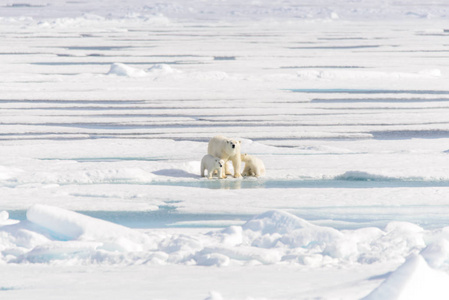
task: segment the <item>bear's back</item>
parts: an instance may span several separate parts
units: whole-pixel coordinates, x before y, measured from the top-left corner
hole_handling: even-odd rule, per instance
[[[225,146],[226,146],[226,139],[224,136],[218,135],[219,136],[215,136],[209,141],[208,148],[208,154],[218,157],[221,157]]]

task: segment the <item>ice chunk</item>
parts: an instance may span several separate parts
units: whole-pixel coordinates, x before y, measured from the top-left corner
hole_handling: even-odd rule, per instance
[[[377,288],[361,300],[421,300],[425,299],[440,300],[447,299],[449,294],[449,275],[440,271],[430,268],[422,256],[418,255],[413,255],[395,271]]]
[[[277,233],[284,234],[292,231],[296,229],[312,226],[313,225],[304,220],[289,213],[282,211],[276,210],[266,212],[255,217],[242,226],[244,230],[261,231],[262,234],[272,234]]]
[[[9,213],[6,211],[1,211],[0,214],[0,224],[4,223],[5,222],[9,219]]]
[[[39,263],[46,263],[51,261],[60,260],[66,260],[67,262],[72,259],[79,258],[84,258],[95,253],[96,249],[101,246],[101,243],[72,241],[68,242],[61,242],[57,241],[55,242],[42,244],[35,247],[23,257],[26,262]]]
[[[69,240],[92,241],[103,242],[103,248],[108,250],[131,251],[141,251],[143,246],[147,243],[149,238],[143,234],[126,227],[63,209],[46,205],[36,204],[27,211],[27,219],[31,222],[45,228],[63,238]]]
[[[121,63],[113,63],[110,68],[109,72],[106,74],[110,75],[114,75],[128,77],[143,77],[148,75],[145,71],[140,69],[134,68],[131,67]]]
[[[445,262],[449,259],[449,241],[446,239],[441,239],[436,241],[430,244],[422,251],[421,250],[421,254],[426,260],[430,266],[435,268],[439,267]]]
[[[228,256],[218,253],[206,253],[198,252],[200,253],[196,254],[194,258],[198,265],[205,266],[225,266],[229,265],[230,260]]]
[[[331,256],[329,257],[344,259],[351,259],[359,262],[363,261],[367,262],[381,259],[382,256],[377,254],[373,249],[378,244],[380,239],[384,236],[384,232],[377,228],[371,228],[363,228],[351,231],[344,231],[341,238],[337,238],[329,241],[324,250],[324,254]]]
[[[328,243],[341,238],[343,233],[329,227],[323,227],[314,225],[290,213],[278,210],[273,210],[257,216],[242,226],[243,230],[250,230],[256,233],[259,237],[253,236],[252,245],[257,247],[270,248],[274,247],[279,241],[286,245],[293,247],[306,247],[313,244],[319,244]]]
[[[9,213],[6,211],[0,211],[0,226],[4,225],[8,225],[17,223],[20,221],[14,220],[9,219]]]
[[[210,296],[204,299],[206,300],[223,300],[223,298],[221,294],[215,291],[210,291],[209,295]]]

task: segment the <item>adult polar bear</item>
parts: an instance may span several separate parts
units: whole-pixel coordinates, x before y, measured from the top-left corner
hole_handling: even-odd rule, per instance
[[[219,135],[214,137],[209,141],[208,148],[208,154],[219,158],[224,161],[225,166],[222,178],[226,178],[226,174],[231,174],[229,170],[228,163],[229,160],[232,161],[234,172],[234,177],[237,178],[243,177],[241,175],[241,159],[240,146],[241,142]]]

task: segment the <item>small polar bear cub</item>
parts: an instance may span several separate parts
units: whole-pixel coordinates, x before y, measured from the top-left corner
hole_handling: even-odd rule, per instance
[[[262,160],[254,156],[244,153],[246,154],[241,154],[241,161],[245,163],[245,166],[243,172],[242,171],[242,176],[253,176],[257,177],[265,175],[265,166]]]
[[[218,174],[218,178],[222,178],[222,176],[224,161],[218,158],[208,154],[203,157],[201,161],[201,177],[205,177],[205,170],[207,170],[208,174],[208,178],[211,179],[216,170]]]

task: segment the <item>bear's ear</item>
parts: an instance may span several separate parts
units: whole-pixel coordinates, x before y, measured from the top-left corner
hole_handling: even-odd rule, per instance
[[[239,139],[238,143],[241,144],[241,141]]]

